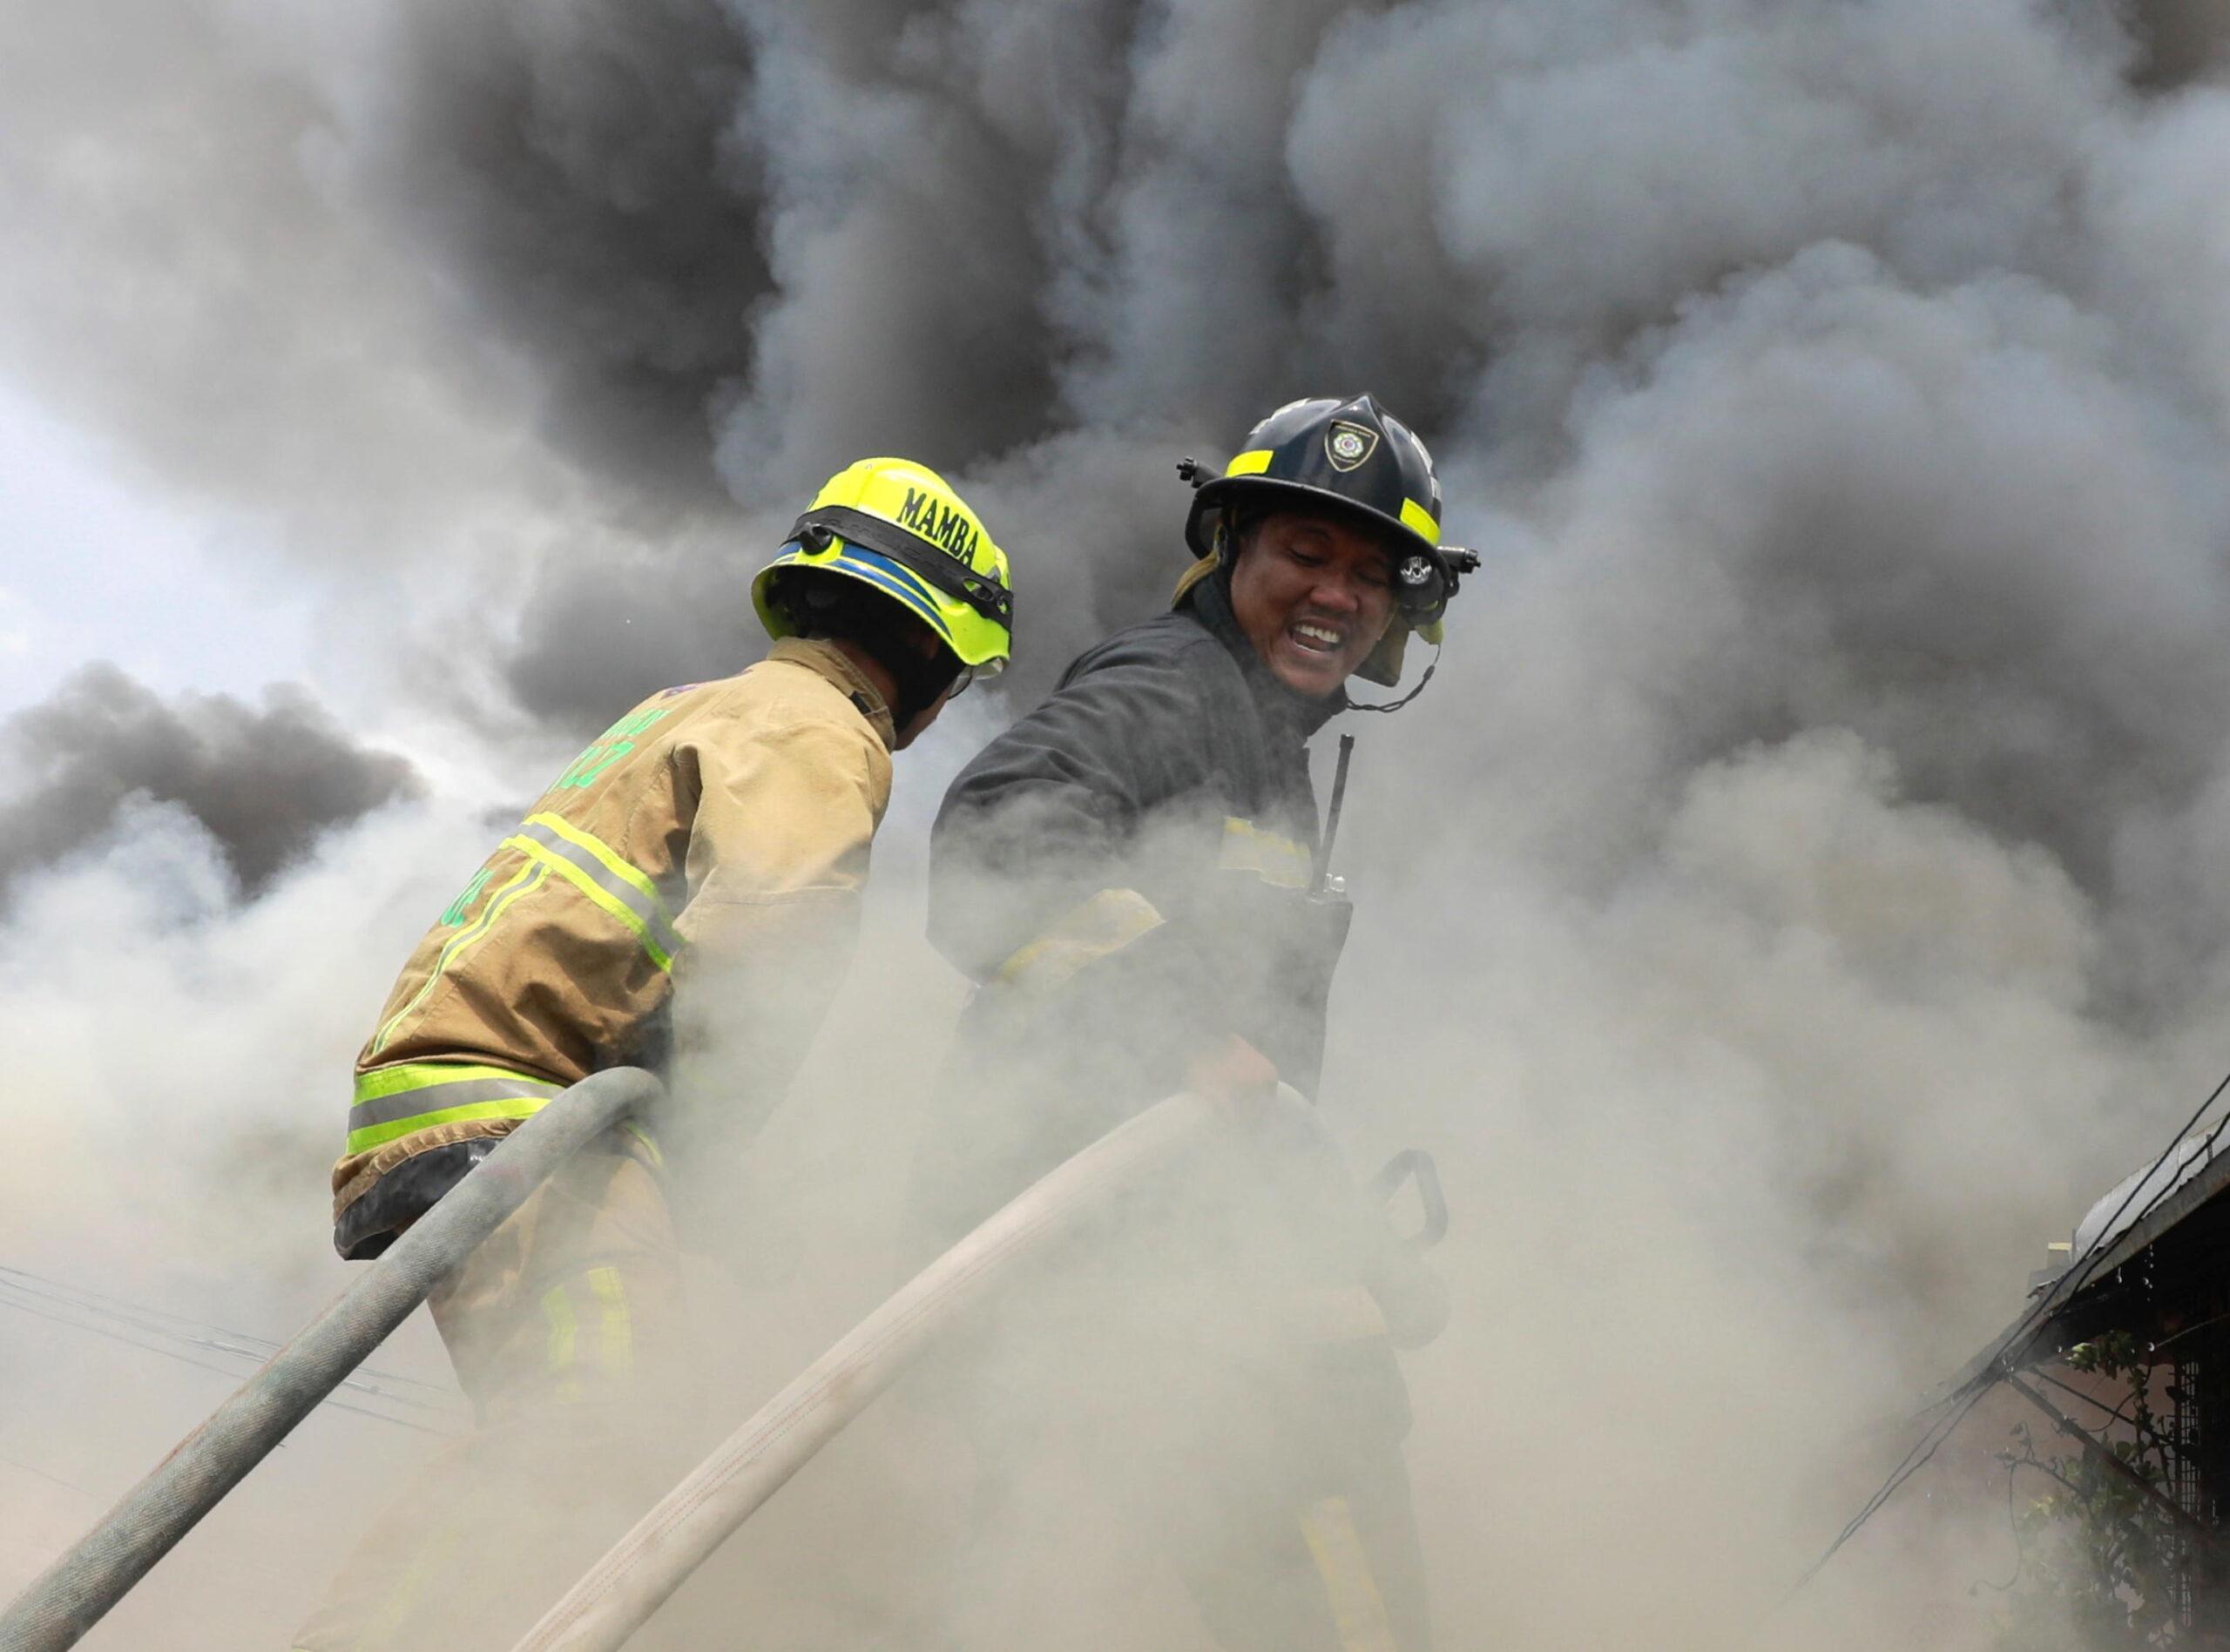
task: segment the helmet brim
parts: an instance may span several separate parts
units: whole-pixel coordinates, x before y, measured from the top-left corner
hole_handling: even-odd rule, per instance
[[[1198,556],[1207,556],[1213,547],[1201,543],[1200,525],[1210,513],[1225,504],[1259,501],[1267,509],[1285,508],[1314,512],[1382,536],[1391,536],[1387,554],[1396,558],[1416,549],[1436,553],[1436,543],[1399,518],[1330,489],[1287,480],[1250,476],[1220,477],[1202,484],[1194,495],[1194,508],[1187,525],[1187,542]]]
[[[899,564],[873,550],[835,538],[822,550],[812,550],[794,540],[755,576],[752,589],[754,607],[769,636],[777,639],[794,633],[787,617],[774,597],[774,583],[788,569],[848,578],[865,585],[904,609],[929,629],[963,664],[986,677],[1004,670],[1011,651],[1011,631],[963,603],[931,586],[909,567]]]

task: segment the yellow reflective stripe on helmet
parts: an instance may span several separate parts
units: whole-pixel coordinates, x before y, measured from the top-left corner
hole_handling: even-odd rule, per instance
[[[1358,1535],[1348,1501],[1335,1495],[1311,1504],[1301,1512],[1299,1523],[1326,1590],[1342,1652],[1399,1652],[1385,1604]]]
[[[1219,869],[1251,873],[1277,887],[1308,888],[1314,867],[1313,856],[1305,845],[1269,832],[1242,818],[1226,818],[1218,862]]]
[[[1437,546],[1440,534],[1440,524],[1427,509],[1414,501],[1403,498],[1400,512],[1400,518],[1403,524],[1419,535],[1429,543]]]
[[[552,814],[532,815],[505,844],[550,866],[635,934],[654,965],[660,970],[670,969],[683,944],[648,878],[612,853],[605,844]]]
[[[953,627],[942,614],[939,597],[922,580],[891,560],[863,555],[840,541],[838,554],[824,565],[842,569],[899,600],[932,628],[949,645],[955,642]]]
[[[993,977],[997,983],[1034,991],[1046,990],[1063,984],[1089,965],[1130,945],[1165,923],[1162,916],[1140,893],[1125,888],[1103,890],[1071,910],[1034,940],[1017,950],[999,966]]]
[[[1225,476],[1233,476],[1260,474],[1267,470],[1274,456],[1271,449],[1259,449],[1240,454],[1234,457],[1226,468],[1224,473]]]
[[[365,1152],[399,1137],[441,1124],[494,1118],[520,1120],[531,1116],[564,1088],[558,1083],[491,1067],[458,1063],[399,1063],[358,1075],[345,1151],[350,1155]]]
[[[543,880],[544,869],[530,859],[486,905],[476,920],[444,944],[427,977],[416,993],[379,1028],[368,1048],[375,1055],[387,1046],[402,1023],[423,1003],[456,958],[487,934],[510,904]]]

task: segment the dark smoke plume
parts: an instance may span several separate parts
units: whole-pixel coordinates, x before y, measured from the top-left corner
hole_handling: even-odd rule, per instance
[[[752,55],[743,30],[713,7],[658,3],[634,10],[619,30],[605,5],[567,0],[558,5],[418,5],[391,49],[394,105],[375,134],[368,170],[412,246],[435,247],[469,313],[534,357],[543,375],[544,425],[561,448],[659,495],[717,494],[706,436],[707,401],[715,388],[752,371],[751,310],[774,287],[762,246],[760,162],[735,117],[747,93]]]
[[[282,685],[268,689],[260,711],[226,696],[186,695],[170,705],[112,664],[81,669],[46,701],[14,715],[0,731],[0,745],[11,764],[9,792],[0,798],[0,895],[13,880],[97,842],[133,797],[181,806],[210,833],[247,899],[256,897],[330,830],[420,789],[412,765],[396,755],[359,748],[301,689]]]
[[[1825,1414],[1892,1407],[2004,1318],[2043,1238],[2122,1172],[2200,1068],[2215,1076],[2230,970],[2230,116],[2216,0],[402,0],[381,9],[133,0],[95,10],[1,0],[0,366],[152,475],[274,520],[307,578],[330,581],[405,695],[441,684],[444,708],[592,727],[647,688],[739,665],[757,645],[744,584],[819,480],[863,452],[905,452],[950,474],[1016,556],[1021,654],[1002,691],[1026,701],[1086,642],[1159,606],[1184,563],[1177,456],[1224,457],[1254,418],[1294,394],[1370,389],[1422,429],[1442,462],[1450,536],[1483,548],[1429,694],[1365,737],[1341,852],[1361,898],[1328,1092],[1377,1129],[1434,1136],[1475,1219],[1468,1271],[1491,1321],[1417,1408],[1450,1533],[1454,1643],[1727,1646],[1727,1601],[1777,1591],[1790,1569],[1784,1487],[1729,1465],[1809,1459]],[[97,828],[147,770],[57,763],[48,855]],[[1954,1644],[1871,1621],[1851,1630],[1861,1644]]]

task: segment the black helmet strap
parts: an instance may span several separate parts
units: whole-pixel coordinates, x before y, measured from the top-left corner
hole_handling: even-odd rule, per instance
[[[1389,714],[1401,709],[1418,697],[1429,684],[1436,670],[1443,646],[1435,643],[1433,658],[1426,666],[1422,677],[1414,688],[1396,699],[1387,703],[1364,703],[1349,700],[1347,709],[1356,711]]]
[[[1010,630],[1012,627],[1012,592],[930,542],[868,513],[848,507],[825,506],[802,515],[792,527],[790,538],[817,552],[825,550],[832,538],[841,538],[882,554],[917,576],[943,594],[964,603],[980,616]]]

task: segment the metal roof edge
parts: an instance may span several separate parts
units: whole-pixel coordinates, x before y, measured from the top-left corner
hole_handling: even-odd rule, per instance
[[[2230,1185],[2230,1153],[2216,1153],[2195,1173],[2175,1186],[2163,1200],[2111,1241],[2094,1264],[2079,1258],[2043,1292],[2042,1302],[2031,1305],[1945,1386],[1946,1393],[1965,1392],[2003,1369],[2019,1368],[2021,1359],[2054,1322],[2100,1280],[2121,1270]],[[2067,1286],[2080,1274],[2082,1282],[2071,1291]]]

